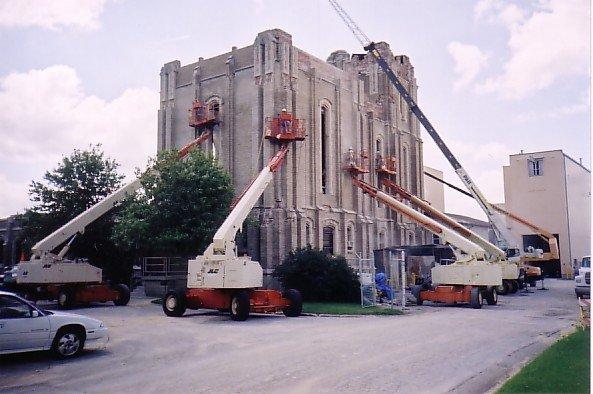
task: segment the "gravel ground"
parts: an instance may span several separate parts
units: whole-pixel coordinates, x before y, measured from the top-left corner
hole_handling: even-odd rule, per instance
[[[127,307],[99,306],[74,311],[103,320],[110,329],[110,342],[104,350],[87,351],[79,358],[65,361],[55,360],[43,352],[0,357],[0,392],[211,392],[350,392],[373,391],[400,392],[484,392],[490,390],[547,346],[563,332],[570,330],[577,319],[578,309],[572,281],[546,280],[547,291],[535,290],[531,293],[500,297],[498,305],[475,310],[464,307],[440,306],[412,307],[404,316],[314,317],[286,318],[282,315],[256,316],[245,322],[232,322],[228,316],[212,312],[189,312],[182,318],[166,318],[158,305],[151,304],[149,299],[134,296]]]

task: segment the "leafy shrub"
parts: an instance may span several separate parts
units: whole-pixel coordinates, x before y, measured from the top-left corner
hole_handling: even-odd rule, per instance
[[[332,256],[322,251],[313,249],[309,246],[306,248],[298,249],[289,253],[283,262],[275,268],[273,275],[281,281],[286,289],[293,288],[300,291],[304,301],[341,302],[358,302],[360,298],[360,287],[356,273],[347,263],[345,258],[341,256]]]

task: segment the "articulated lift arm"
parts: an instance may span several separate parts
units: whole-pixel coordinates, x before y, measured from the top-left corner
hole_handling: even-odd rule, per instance
[[[245,191],[230,213],[214,235],[213,240],[204,253],[204,256],[222,255],[231,256],[235,256],[235,238],[237,233],[241,228],[245,220],[266,188],[273,179],[273,174],[281,165],[288,151],[288,145],[282,145],[278,152],[262,170],[257,177]]]
[[[414,210],[388,194],[383,192],[376,188],[356,178],[352,178],[353,183],[361,189],[365,193],[383,203],[391,209],[403,215],[416,222],[427,230],[443,239],[446,242],[454,246],[464,253],[477,260],[485,260],[485,253],[483,249],[472,241],[463,237],[463,236],[421,213]]]
[[[374,57],[378,64],[391,82],[406,102],[412,112],[430,135],[449,162],[464,184],[478,203],[492,224],[497,235],[500,240],[507,244],[506,246],[516,248],[518,245],[516,238],[507,228],[503,217],[496,212],[464,169],[439,135],[434,127],[426,117],[415,101],[400,81],[387,62],[376,48],[376,44],[370,40],[366,34],[360,29],[352,19],[338,3],[337,0],[329,0],[330,3],[347,26],[353,33],[357,39],[370,54]],[[511,242],[515,245],[507,245]]]
[[[76,235],[84,233],[87,226],[98,219],[124,200],[128,196],[136,192],[142,185],[139,177],[137,178],[117,190],[89,208],[34,245],[32,248],[33,258],[40,258],[45,255],[50,255],[53,250],[69,239],[70,240],[55,257],[58,260],[62,259],[68,250]],[[182,161],[193,149],[201,144],[209,138],[211,134],[210,131],[206,131],[178,151],[178,158]]]
[[[497,260],[499,261],[506,260],[505,252],[482,237],[469,229],[464,227],[443,213],[439,211],[423,200],[417,197],[388,179],[384,178],[381,181],[383,185],[389,188],[421,209],[429,214],[431,217],[436,219],[472,242],[484,249],[489,256],[489,260]]]

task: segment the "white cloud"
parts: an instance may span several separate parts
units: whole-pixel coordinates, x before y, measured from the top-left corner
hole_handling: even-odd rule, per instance
[[[75,70],[65,65],[56,65],[40,70],[31,70],[25,73],[13,73],[0,78],[0,138],[0,161],[11,167],[52,169],[63,155],[67,155],[75,148],[85,148],[92,143],[101,143],[106,154],[120,163],[122,172],[131,176],[135,167],[144,167],[147,158],[156,153],[156,110],[158,106],[158,94],[146,88],[127,89],[118,97],[110,101],[85,93]],[[0,195],[0,214],[9,214],[8,205]],[[22,190],[32,179],[19,179]]]
[[[514,27],[525,19],[527,12],[523,9],[519,8],[516,4],[506,2],[502,0],[479,0],[474,7],[474,16],[477,21],[485,20],[490,23],[500,23],[508,27]]]
[[[521,122],[530,122],[545,119],[555,119],[567,116],[582,114],[587,113],[590,109],[590,101],[588,92],[586,92],[581,96],[581,100],[575,103],[558,107],[547,111],[535,111],[535,110],[519,114],[515,118],[516,121]]]
[[[454,89],[458,90],[469,85],[483,68],[487,66],[488,56],[481,51],[477,46],[465,44],[455,41],[449,43],[447,48],[455,63],[454,70],[458,77],[454,84]]]
[[[508,29],[509,33],[508,47],[510,52],[510,57],[504,64],[502,74],[487,79],[476,88],[479,93],[496,93],[504,99],[515,100],[524,98],[535,92],[549,87],[563,77],[589,74],[590,36],[589,32],[590,14],[590,3],[586,0],[542,0],[536,3],[535,9],[529,16],[515,5],[501,1],[483,0],[477,4],[474,10],[477,19],[493,23],[500,23]]]
[[[459,159],[462,165],[489,202],[496,203],[504,201],[503,166],[508,164],[508,155],[513,153],[512,149],[504,144],[496,142],[474,143],[464,141],[450,140],[446,144]],[[445,206],[446,212],[470,216],[478,219],[487,220],[485,215],[475,200],[445,186]],[[443,171],[445,181],[456,185],[465,190],[465,187],[444,156],[424,131],[423,138],[427,141],[424,145],[424,164],[437,169]]]
[[[10,181],[4,174],[0,174],[0,218],[11,215],[17,212],[23,212],[23,208],[27,206],[28,196],[28,183]]]
[[[32,27],[34,26],[54,30],[60,27],[75,27],[88,30],[97,29],[100,25],[99,18],[107,0],[0,0],[0,27]]]

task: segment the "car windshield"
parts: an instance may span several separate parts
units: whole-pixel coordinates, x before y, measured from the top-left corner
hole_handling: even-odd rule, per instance
[[[590,257],[584,257],[582,260],[582,262],[581,267],[588,268],[590,268]]]

